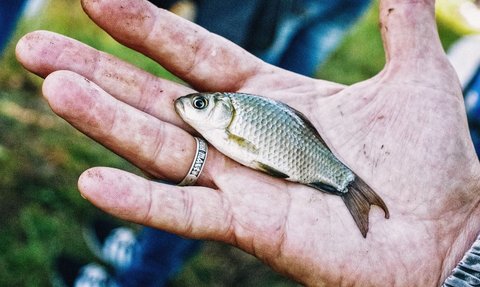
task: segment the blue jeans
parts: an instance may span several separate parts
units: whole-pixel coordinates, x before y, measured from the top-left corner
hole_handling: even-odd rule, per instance
[[[118,284],[123,287],[155,287],[164,286],[174,275],[180,271],[183,264],[198,250],[201,245],[201,241],[195,240],[190,240],[156,229],[144,227],[139,235],[137,244],[135,248],[131,265],[123,270],[117,270],[115,278]]]
[[[472,139],[477,155],[480,155],[480,67],[478,67],[476,73],[465,88],[464,90],[466,110]]]
[[[25,0],[4,0],[0,2],[0,56],[13,31],[17,21],[20,15],[25,2]]]
[[[312,77],[320,65],[340,42],[345,33],[366,9],[370,3],[370,0],[340,0],[336,1],[324,0],[245,0],[241,2],[241,9],[238,9],[238,0],[225,0],[221,1],[199,1],[197,23],[212,32],[220,35],[234,42],[267,62],[291,71]]]
[[[368,7],[370,0],[357,0],[323,1],[306,0],[296,2],[295,7],[281,19],[272,45],[267,49],[258,53],[258,56],[267,62],[297,73],[309,76],[313,76],[318,68],[338,45],[350,27]]]

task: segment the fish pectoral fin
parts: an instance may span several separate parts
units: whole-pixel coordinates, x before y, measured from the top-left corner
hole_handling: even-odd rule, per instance
[[[290,177],[286,174],[266,164],[257,161],[253,161],[253,166],[257,169],[262,171],[274,177],[279,178],[283,178],[285,179]]]
[[[228,136],[228,140],[230,140],[245,149],[253,153],[258,154],[258,149],[256,146],[256,145],[244,138],[236,135],[232,133],[227,131]]]

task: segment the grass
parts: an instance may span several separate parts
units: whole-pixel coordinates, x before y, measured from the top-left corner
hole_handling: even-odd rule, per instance
[[[54,258],[61,254],[66,253],[84,260],[93,259],[82,239],[80,229],[84,223],[98,214],[97,210],[79,196],[76,185],[77,178],[83,170],[98,165],[115,167],[137,172],[130,164],[78,132],[52,113],[40,95],[41,79],[26,72],[14,59],[14,44],[21,35],[36,29],[45,29],[61,33],[118,56],[159,76],[176,79],[151,60],[120,45],[99,29],[84,15],[78,2],[71,0],[56,1],[50,0],[39,16],[22,20],[15,36],[0,62],[0,164],[0,286],[49,286]],[[252,257],[234,248],[209,241],[198,255],[193,258],[171,284],[171,286],[295,286],[296,284],[275,273]],[[384,66],[384,54],[378,28],[378,7],[374,5],[339,48],[319,71],[318,77],[347,84],[351,84],[368,78],[376,74]],[[459,36],[440,24],[443,44],[447,47]]]

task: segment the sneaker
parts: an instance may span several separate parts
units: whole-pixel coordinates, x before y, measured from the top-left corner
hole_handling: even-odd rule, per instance
[[[65,256],[61,256],[56,261],[56,271],[52,284],[55,287],[118,287],[117,283],[109,273],[106,268],[96,263],[83,264],[76,260]]]
[[[83,232],[86,243],[96,257],[118,270],[124,269],[131,265],[135,247],[137,243],[136,234],[133,229],[120,226],[108,220],[102,219],[94,221],[91,225],[84,228]]]

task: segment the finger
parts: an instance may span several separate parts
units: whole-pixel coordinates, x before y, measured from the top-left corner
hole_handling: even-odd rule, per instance
[[[152,116],[142,112],[112,97],[92,82],[75,73],[67,71],[60,71],[50,74],[46,79],[43,86],[43,92],[53,111],[63,118],[79,130],[128,160],[149,174],[157,178],[166,179],[176,183],[183,179],[191,166],[196,148],[196,143],[192,136],[183,130],[173,125],[163,122]],[[222,172],[214,169],[214,163],[222,158],[215,149],[211,149],[205,166],[205,170],[200,177],[200,183],[212,186],[210,171]]]
[[[54,33],[46,31],[37,31],[25,35],[18,43],[16,49],[17,58],[26,69],[42,77],[58,70],[69,70],[77,73],[96,83],[106,92],[120,100],[160,119],[191,131],[190,127],[183,122],[173,110],[173,101],[180,96],[193,92],[191,88],[165,80],[159,78],[115,57],[97,50],[73,39]],[[308,110],[308,105],[300,106],[299,98],[309,99],[308,103],[317,96],[327,96],[338,92],[342,86],[324,81],[316,81],[287,72],[257,75],[245,83],[241,91],[270,97],[285,102],[300,110]]]
[[[180,96],[193,92],[190,88],[159,78],[115,57],[92,48],[80,42],[55,33],[44,31],[36,31],[26,35],[17,43],[16,54],[18,59],[26,69],[44,78],[54,71],[63,70],[69,70],[77,73],[100,85],[103,90],[120,100],[158,118],[163,121],[185,128],[187,127],[174,111],[173,106],[174,100]]]
[[[179,187],[153,182],[132,174],[123,171],[110,168],[92,168],[83,173],[80,178],[78,184],[81,195],[100,208],[113,215],[123,219],[165,230],[185,236],[204,239],[225,240],[231,235],[231,216],[228,205],[222,200],[222,195],[214,190],[203,187]]]
[[[431,60],[435,61],[437,56],[444,57],[444,53],[439,38],[435,21],[434,4],[435,0],[423,0],[419,1],[403,0],[383,0],[380,4],[380,14],[381,28],[384,44],[386,49],[387,61],[396,66],[406,67],[413,72],[419,72],[425,69],[425,62]]]
[[[169,12],[158,8],[147,1],[107,0],[83,0],[82,4],[87,14],[100,26],[116,39],[122,43],[137,50],[154,59],[170,71],[189,83],[194,87],[203,90],[223,90],[236,91],[242,87],[243,83],[262,69],[273,70],[271,66],[267,65],[241,48],[219,36],[210,33],[199,26]]]

